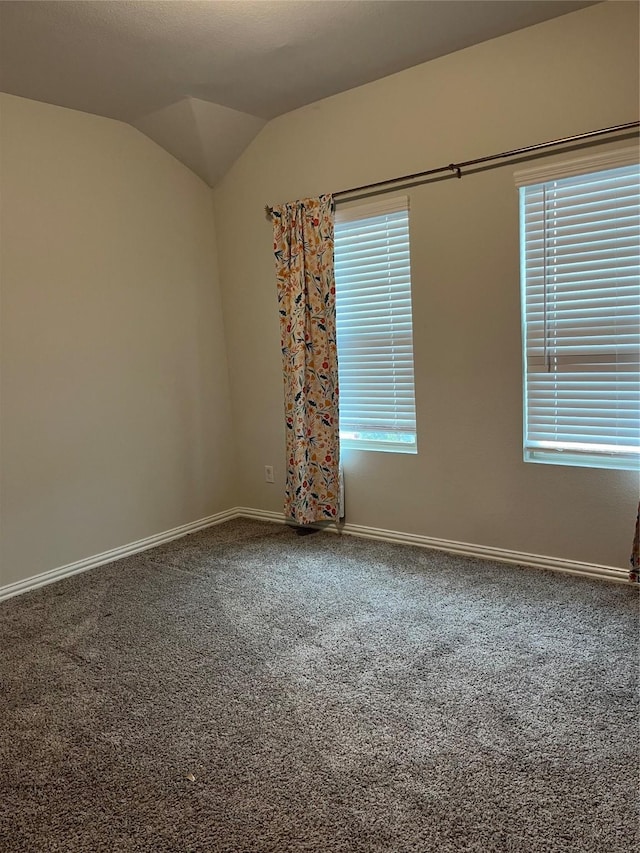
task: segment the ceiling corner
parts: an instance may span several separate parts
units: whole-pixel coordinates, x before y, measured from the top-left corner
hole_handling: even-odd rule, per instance
[[[265,119],[192,97],[185,97],[175,103],[133,121],[132,125],[169,152],[212,187],[216,185],[266,123]]]

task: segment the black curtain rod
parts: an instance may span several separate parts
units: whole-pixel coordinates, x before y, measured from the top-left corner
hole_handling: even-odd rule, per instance
[[[367,191],[398,183],[405,183],[423,178],[448,173],[451,177],[455,174],[458,178],[462,177],[462,169],[468,167],[503,159],[507,159],[519,155],[546,149],[552,147],[586,140],[608,134],[640,128],[640,121],[634,121],[549,141],[515,149],[497,154],[451,164],[432,169],[342,190],[333,194],[334,198],[354,193]],[[264,210],[269,218],[272,214],[273,207],[267,205]]]

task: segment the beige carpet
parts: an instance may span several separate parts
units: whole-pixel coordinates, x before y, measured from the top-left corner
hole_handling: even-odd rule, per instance
[[[629,853],[638,842],[638,628],[636,591],[629,587],[322,533],[298,538],[288,527],[236,520],[0,604],[0,675],[2,682],[0,750],[0,851],[267,853],[421,853],[459,851],[537,853]]]

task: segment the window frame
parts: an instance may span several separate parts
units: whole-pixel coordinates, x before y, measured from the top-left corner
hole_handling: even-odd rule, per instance
[[[338,360],[340,380],[340,449],[413,454],[417,454],[417,423],[415,393],[415,365],[413,341],[413,306],[411,272],[410,208],[408,195],[396,195],[360,201],[337,202],[334,240],[335,250],[336,314]],[[396,299],[396,310],[390,313],[388,329],[380,326],[382,339],[380,344],[393,350],[394,342],[398,347],[397,360],[391,354],[382,370],[384,395],[382,406],[383,412],[395,412],[397,420],[408,419],[409,427],[405,429],[391,417],[386,423],[373,424],[370,430],[361,422],[367,419],[366,414],[350,418],[349,424],[344,425],[343,406],[349,388],[354,395],[366,397],[352,375],[347,383],[341,364],[346,362],[345,344],[341,342],[341,329],[345,322],[341,317],[341,297],[344,293],[345,285],[340,283],[339,234],[341,224],[347,229],[358,227],[354,224],[372,220],[372,240],[379,242],[376,251],[381,251],[379,267],[387,269],[374,273],[375,283],[369,285],[377,291],[385,290],[382,281],[386,277],[388,289],[386,295],[376,294],[376,302],[360,309],[350,308],[356,316],[358,309],[367,315],[376,308],[382,311],[385,300],[391,306]],[[365,344],[353,343],[353,337],[350,342],[352,351],[351,359],[357,359],[360,366],[364,363]],[[406,254],[406,261],[393,259],[396,230]],[[395,399],[389,380],[393,376],[392,386],[397,377],[401,387],[410,383],[410,388],[403,388]],[[358,262],[352,258],[345,259],[355,265],[349,269],[351,279],[363,275],[358,269]],[[357,299],[357,291],[353,287],[346,298]],[[354,316],[347,318],[347,308],[343,315],[348,322],[354,323]],[[396,440],[379,437],[396,433]],[[390,217],[385,226],[378,221],[386,216]],[[359,434],[369,433],[372,437],[355,437]],[[412,440],[408,441],[400,436],[410,436]],[[362,266],[371,265],[368,258]],[[393,406],[403,406],[408,408],[398,409]],[[388,254],[383,257],[384,246]],[[373,320],[377,327],[381,321]],[[404,332],[399,331],[404,324]]]
[[[566,178],[592,175],[622,167],[638,166],[640,159],[639,148],[625,147],[567,161],[560,161],[547,165],[519,171],[514,175],[519,194],[520,274],[523,385],[523,457],[526,462],[583,467],[640,471],[640,451],[611,450],[607,451],[584,448],[565,448],[553,447],[553,442],[531,442],[528,435],[529,425],[529,384],[535,372],[530,369],[529,360],[527,324],[528,318],[526,249],[527,245],[527,232],[525,220],[525,201],[523,189],[546,184]],[[606,445],[607,441],[597,442],[592,443]]]

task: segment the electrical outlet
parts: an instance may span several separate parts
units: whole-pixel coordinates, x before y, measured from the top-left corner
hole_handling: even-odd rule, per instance
[[[274,470],[273,466],[269,465],[265,465],[264,472],[265,470],[265,481],[268,483],[274,483]]]

